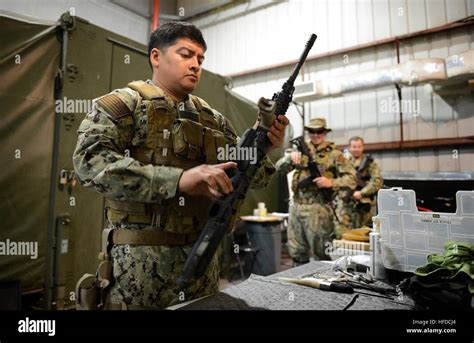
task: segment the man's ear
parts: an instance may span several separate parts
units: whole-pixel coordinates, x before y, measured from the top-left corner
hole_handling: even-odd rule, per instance
[[[153,48],[150,53],[149,59],[150,57],[150,62],[153,68],[158,68],[159,66],[160,61],[162,57],[162,53],[159,49],[155,48]]]

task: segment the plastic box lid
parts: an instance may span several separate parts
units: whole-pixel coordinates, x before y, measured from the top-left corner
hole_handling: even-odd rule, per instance
[[[414,272],[416,268],[427,263],[427,256],[432,253],[443,253],[445,243],[449,241],[474,243],[474,191],[457,191],[456,196],[456,213],[430,212],[418,212],[416,205],[416,195],[414,191],[398,188],[378,190],[378,214],[375,218],[379,219],[383,263],[385,268],[410,272]]]

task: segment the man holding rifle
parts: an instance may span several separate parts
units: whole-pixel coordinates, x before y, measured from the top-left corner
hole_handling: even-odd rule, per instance
[[[92,188],[104,196],[108,229],[104,230],[97,284],[99,285],[97,305],[79,303],[78,307],[106,309],[158,309],[217,292],[219,279],[217,257],[213,257],[204,275],[185,288],[177,285],[176,280],[207,219],[210,202],[233,192],[233,185],[227,173],[236,168],[236,163],[218,160],[218,150],[228,145],[235,146],[239,140],[235,131],[227,119],[201,99],[190,94],[196,87],[200,77],[206,44],[199,29],[193,25],[182,22],[171,22],[162,25],[151,34],[148,49],[150,65],[153,71],[152,80],[130,82],[126,88],[118,89],[95,100],[93,108],[80,125],[77,145],[73,158],[76,173],[82,185]],[[266,134],[270,143],[269,149],[277,148],[282,144],[288,119],[280,114],[270,125]],[[252,188],[265,187],[275,169],[268,158],[264,158],[251,183]],[[83,287],[78,283],[78,294]]]
[[[308,168],[310,158],[299,151],[295,151],[279,160],[276,165],[277,170],[282,173],[287,173],[296,168],[292,181],[293,203],[290,207],[290,213],[288,231],[288,246],[290,255],[295,265],[307,263],[312,257],[316,260],[328,260],[327,250],[335,235],[334,220],[337,220],[332,201],[336,193],[344,189],[355,189],[356,185],[355,172],[349,161],[345,159],[343,155],[332,142],[324,140],[331,129],[326,127],[326,120],[322,118],[314,118],[305,128],[309,134],[310,139],[306,144],[312,159],[317,166],[320,176],[315,177],[309,184],[302,181],[312,176]]]
[[[351,228],[360,228],[371,223],[371,218],[375,215],[376,203],[376,198],[377,192],[383,187],[383,180],[380,168],[371,155],[364,152],[364,140],[360,137],[356,136],[349,139],[349,150],[351,154],[350,160],[356,171],[357,181],[357,186],[351,197],[350,201],[346,204],[344,213],[350,215],[351,224]]]

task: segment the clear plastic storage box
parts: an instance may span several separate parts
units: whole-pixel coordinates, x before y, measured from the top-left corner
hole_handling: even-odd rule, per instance
[[[416,196],[414,191],[397,188],[381,189],[378,193],[378,217],[380,224],[381,243],[383,264],[387,268],[402,271],[414,272],[417,267],[427,264],[427,255],[433,253],[443,253],[445,243],[450,241],[474,243],[474,191],[457,191],[456,196],[456,213],[418,212],[416,205]]]

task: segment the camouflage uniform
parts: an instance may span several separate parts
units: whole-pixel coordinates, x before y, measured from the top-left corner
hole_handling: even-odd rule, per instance
[[[158,87],[149,80],[132,82],[125,88],[115,90],[105,96],[95,99],[93,107],[79,127],[77,145],[73,158],[74,168],[82,185],[93,189],[105,197],[108,227],[123,233],[132,230],[148,231],[165,236],[167,242],[177,240],[181,243],[157,244],[114,244],[110,252],[113,268],[113,281],[108,290],[108,301],[129,308],[163,308],[209,294],[217,291],[219,279],[217,257],[213,259],[206,273],[197,282],[186,289],[180,289],[175,282],[206,220],[210,200],[203,197],[195,198],[178,194],[178,183],[183,171],[198,165],[225,162],[217,160],[217,148],[226,144],[235,145],[238,140],[236,133],[229,121],[201,99],[190,95],[183,102],[176,104]],[[261,188],[267,184],[274,170],[272,163],[267,158],[252,182],[252,188]]]
[[[370,223],[372,218],[375,214],[376,206],[376,195],[378,191],[383,185],[383,181],[380,168],[377,163],[372,160],[364,170],[357,174],[357,185],[356,190],[361,192],[362,198],[358,201],[351,196],[346,202],[339,202],[344,206],[338,206],[338,215],[348,228],[352,229],[356,228],[360,228]],[[350,161],[356,170],[364,159],[365,153],[357,159],[351,156]]]
[[[289,156],[284,157],[277,162],[276,167],[279,172],[287,173],[296,168],[292,182],[293,202],[290,208],[290,214],[288,228],[288,246],[290,255],[296,263],[307,263],[312,256],[315,260],[328,260],[327,250],[329,244],[335,237],[333,212],[329,205],[324,199],[321,191],[315,183],[304,189],[297,188],[297,183],[311,174],[305,167],[308,162],[307,156],[302,155],[301,165],[295,165]],[[348,161],[332,142],[324,141],[316,147],[308,140],[307,145],[323,176],[332,179],[333,184],[332,189],[335,193],[344,187],[355,188],[355,172]]]

